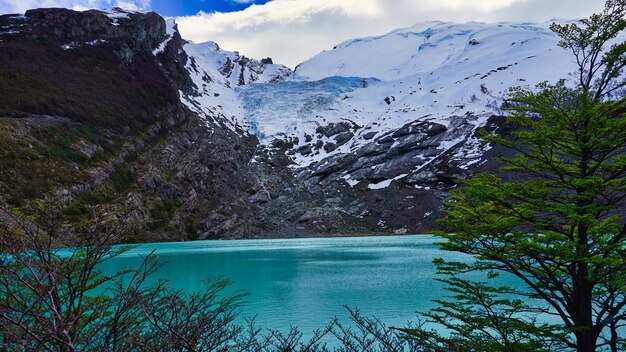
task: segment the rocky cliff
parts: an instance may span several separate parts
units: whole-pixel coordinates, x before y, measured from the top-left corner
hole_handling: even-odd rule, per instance
[[[194,85],[185,67],[188,58],[182,47],[185,43],[178,34],[168,33],[165,20],[153,13],[132,13],[117,9],[108,12],[94,11],[79,12],[62,9],[29,10],[25,15],[0,16],[0,54],[3,96],[0,105],[0,200],[5,207],[27,207],[35,199],[52,198],[64,203],[64,214],[70,224],[89,220],[93,208],[104,217],[121,219],[126,223],[131,240],[182,240],[220,236],[242,236],[263,231],[253,217],[242,216],[240,221],[231,220],[233,227],[221,232],[211,222],[215,210],[224,207],[243,214],[250,212],[247,202],[239,203],[253,192],[254,184],[248,164],[257,144],[255,137],[223,128],[219,124],[202,119],[180,102],[179,91],[190,91]],[[154,53],[167,39],[167,46],[158,56]]]

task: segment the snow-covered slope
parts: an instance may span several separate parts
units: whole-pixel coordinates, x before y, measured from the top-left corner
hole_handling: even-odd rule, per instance
[[[315,80],[330,76],[353,76],[366,77],[373,76],[387,81],[396,80],[418,74],[427,74],[444,69],[452,69],[450,73],[462,75],[483,70],[489,71],[495,63],[499,67],[501,63],[521,61],[529,56],[538,56],[533,62],[548,60],[554,64],[553,60],[567,54],[556,48],[557,37],[548,29],[549,23],[540,24],[520,23],[502,23],[496,24],[474,23],[461,24],[441,22],[425,22],[380,36],[349,40],[336,46],[333,50],[325,51],[298,66],[294,75],[298,80]]]
[[[187,42],[184,46],[184,50],[189,58],[186,67],[193,81],[194,89],[190,94],[181,93],[182,102],[205,118],[211,118],[223,122],[227,127],[235,129],[239,127],[248,128],[244,118],[245,112],[240,108],[241,103],[234,88],[253,83],[269,83],[282,81],[293,72],[285,66],[273,63],[271,57],[260,60],[251,59],[234,52],[222,50],[217,43],[211,42],[197,43]],[[177,30],[174,20],[169,20],[167,24],[169,33]]]
[[[196,85],[201,88],[195,100],[200,107],[217,110],[236,124],[257,135],[264,145],[285,147],[275,140],[287,141],[287,152],[295,168],[326,177],[330,174],[353,185],[365,180],[372,189],[387,187],[391,181],[405,178],[418,187],[426,187],[424,180],[432,179],[432,165],[443,157],[458,170],[464,170],[479,162],[487,147],[478,142],[475,131],[486,125],[491,116],[499,114],[511,87],[520,86],[531,88],[543,81],[554,82],[571,74],[576,68],[569,52],[557,46],[558,37],[548,29],[549,24],[513,23],[465,23],[427,22],[379,36],[349,40],[304,62],[288,77],[284,68],[273,65],[263,66],[263,62],[242,60],[236,53],[222,52],[215,43],[188,44],[185,49],[193,58],[190,70],[195,72]]]
[[[414,121],[428,121],[449,127],[453,118],[472,114],[466,120],[477,128],[483,125],[489,116],[498,113],[510,87],[522,85],[529,87],[545,80],[554,81],[567,76],[575,68],[567,52],[557,46],[557,37],[547,28],[549,24],[502,24],[426,22],[381,36],[350,40],[320,54],[298,66],[289,81],[277,84],[251,85],[237,88],[244,112],[241,117],[261,139],[267,142],[276,137],[293,136],[298,138],[298,147],[307,152],[294,154],[293,158],[301,167],[334,154],[356,150],[367,142],[366,135],[371,138],[373,131],[378,137]],[[315,148],[318,138],[312,138],[313,151],[308,154],[307,140],[316,136],[316,128],[332,123],[348,122],[359,127],[352,139],[337,148]],[[320,136],[325,146],[329,141],[336,144],[331,137]]]

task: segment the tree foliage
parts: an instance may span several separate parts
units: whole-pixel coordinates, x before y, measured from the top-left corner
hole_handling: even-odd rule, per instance
[[[472,255],[476,260],[463,263],[436,262],[452,294],[449,300],[440,301],[440,308],[430,315],[432,319],[448,328],[469,350],[524,351],[594,351],[598,349],[623,350],[625,346],[624,326],[626,318],[626,105],[624,71],[626,64],[626,43],[615,40],[626,27],[626,0],[608,0],[604,11],[580,22],[562,25],[554,24],[550,27],[561,39],[560,46],[571,51],[579,67],[575,80],[539,84],[536,90],[513,89],[507,122],[514,129],[511,136],[484,133],[484,141],[510,149],[515,156],[502,158],[502,175],[480,174],[462,182],[461,187],[452,191],[452,200],[447,203],[447,218],[442,221],[450,233],[439,234],[446,241],[441,244],[443,249]],[[491,280],[476,282],[463,276],[469,272],[486,272]],[[508,285],[496,285],[501,281],[516,282]]]
[[[216,279],[208,281],[206,290],[196,293],[187,293],[173,289],[163,280],[150,285],[146,284],[149,277],[161,266],[154,255],[146,256],[139,268],[122,270],[113,274],[105,274],[100,270],[105,262],[127,251],[129,246],[111,246],[120,240],[118,233],[126,233],[118,225],[103,223],[94,216],[89,224],[69,230],[60,220],[61,207],[54,207],[41,202],[33,215],[6,213],[0,227],[0,246],[4,254],[0,257],[0,345],[3,350],[44,351],[158,351],[176,350],[183,351],[215,350],[240,343],[233,338],[240,335],[244,328],[234,324],[243,295],[224,296],[220,293],[228,284],[228,280]],[[77,235],[82,245],[69,249],[60,249],[70,237],[74,242]]]
[[[192,294],[170,287],[166,281],[153,279],[153,275],[162,265],[153,253],[145,257],[139,267],[108,274],[101,271],[103,264],[129,250],[131,246],[112,246],[124,239],[117,234],[130,232],[116,223],[105,223],[94,214],[81,225],[65,226],[61,216],[62,206],[57,201],[40,202],[26,212],[0,211],[0,351],[165,351],[206,352],[212,351],[233,352],[350,352],[356,351],[379,352],[432,352],[421,339],[407,336],[389,328],[377,319],[362,316],[357,309],[348,309],[352,321],[346,324],[332,320],[325,328],[307,335],[295,328],[285,331],[268,330],[257,327],[253,319],[239,316],[239,308],[247,296],[243,294],[223,294],[230,281],[220,278],[209,279],[205,289]],[[67,243],[76,243],[77,239],[81,242],[75,247],[67,248]]]

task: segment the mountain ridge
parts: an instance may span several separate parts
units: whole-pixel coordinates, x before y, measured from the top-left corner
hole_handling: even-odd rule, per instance
[[[379,36],[345,42],[302,63],[294,72],[268,58],[256,60],[222,49],[214,42],[196,44],[184,40],[173,23],[153,13],[135,13],[119,9],[81,12],[62,9],[40,9],[21,15],[0,15],[0,56],[7,94],[0,112],[0,159],[4,172],[0,171],[0,202],[12,207],[27,207],[32,200],[59,197],[70,227],[90,219],[89,208],[105,217],[125,222],[131,241],[182,240],[225,238],[287,237],[365,233],[422,233],[437,229],[443,202],[456,181],[482,171],[497,171],[495,157],[507,152],[478,142],[478,129],[507,133],[500,108],[507,104],[505,91],[515,83],[530,86],[545,78],[556,79],[569,69],[547,28],[529,24],[457,24],[434,22],[401,29]],[[17,52],[24,58],[41,53],[35,60],[13,59]],[[537,75],[551,65],[557,67],[548,74]]]

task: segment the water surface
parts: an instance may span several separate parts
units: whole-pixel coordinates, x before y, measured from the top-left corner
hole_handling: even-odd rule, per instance
[[[433,306],[432,300],[442,296],[442,285],[434,280],[435,269],[431,261],[439,256],[448,259],[466,259],[459,254],[440,251],[434,243],[435,237],[425,235],[409,236],[268,240],[215,241],[143,244],[108,262],[105,271],[137,266],[143,256],[155,250],[160,259],[170,262],[157,272],[156,277],[168,279],[174,287],[190,291],[202,289],[206,278],[213,276],[224,275],[234,281],[232,289],[245,291],[250,294],[243,309],[243,316],[256,316],[257,322],[261,327],[284,330],[296,325],[304,332],[321,328],[333,318],[347,320],[348,314],[344,306],[357,307],[365,314],[376,316],[389,325],[402,326],[415,317],[415,312],[427,310]]]

